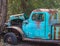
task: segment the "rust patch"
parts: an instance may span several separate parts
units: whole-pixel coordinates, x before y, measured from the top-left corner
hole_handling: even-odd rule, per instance
[[[38,21],[35,23],[37,24],[37,28],[40,28],[40,24],[39,26],[40,22]]]

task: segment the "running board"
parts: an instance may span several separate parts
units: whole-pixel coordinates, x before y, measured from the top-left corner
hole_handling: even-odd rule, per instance
[[[60,43],[60,40],[47,40],[35,39],[24,38],[22,40],[24,41],[28,41],[39,42],[51,43]]]

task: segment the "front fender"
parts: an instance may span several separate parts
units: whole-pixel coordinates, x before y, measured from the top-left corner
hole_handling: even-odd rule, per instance
[[[8,29],[14,29],[19,32],[22,36],[23,38],[24,34],[20,27],[12,26],[9,27],[5,27]]]

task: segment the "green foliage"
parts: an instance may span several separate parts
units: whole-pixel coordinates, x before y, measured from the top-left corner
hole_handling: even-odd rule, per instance
[[[18,14],[18,13],[22,13],[23,12],[26,13],[28,16],[33,9],[37,9],[37,8],[60,8],[60,0],[23,0],[25,4],[22,8],[21,4],[23,4],[23,2],[21,2],[21,0],[8,0],[8,15],[11,15],[11,14]],[[25,11],[23,10],[25,8]],[[25,6],[27,7],[25,8]],[[24,8],[23,8],[24,7]]]
[[[23,12],[22,11],[22,9],[20,5],[21,5],[21,4],[20,0],[8,0],[8,14],[15,14]]]

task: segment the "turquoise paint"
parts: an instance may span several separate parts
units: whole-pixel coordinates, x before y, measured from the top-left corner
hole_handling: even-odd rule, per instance
[[[52,27],[52,40],[54,40],[54,27]]]
[[[58,36],[59,28],[60,27],[56,27],[56,39],[58,39],[58,38],[59,34]]]
[[[22,16],[17,16],[17,17],[13,15],[12,14],[9,18],[9,20],[20,19],[24,20],[25,19],[23,14]]]
[[[51,25],[56,23],[58,21],[56,20],[52,23],[51,21],[49,24],[49,19],[51,15],[47,12],[32,12],[30,15],[29,19],[23,21],[22,27],[22,31],[23,31],[25,36],[28,38],[34,38],[47,39],[51,39],[49,36],[50,33],[52,36],[52,39],[54,39],[54,27],[52,30],[52,35],[51,33]],[[34,13],[40,14],[44,14],[44,21],[40,22],[39,25],[39,29],[38,27],[35,20],[34,22],[32,19],[33,14],[36,14]],[[10,16],[10,20],[9,18],[10,21],[16,19],[18,19],[13,16]],[[18,17],[21,19],[23,19],[23,17]],[[8,25],[9,25],[9,24],[8,23]]]
[[[49,33],[49,26],[48,22],[50,14],[49,16],[48,12],[32,12],[29,19],[28,20],[28,24],[23,24],[22,28],[23,28],[24,33],[26,34],[28,38],[38,38],[45,39],[49,39],[48,35]],[[39,26],[41,27],[39,28],[37,28],[36,22],[32,20],[32,15],[36,13],[38,14],[43,13],[44,15],[44,21],[40,22]],[[48,30],[47,31],[47,29],[48,29]]]

